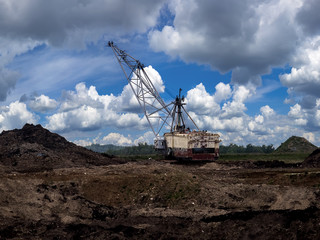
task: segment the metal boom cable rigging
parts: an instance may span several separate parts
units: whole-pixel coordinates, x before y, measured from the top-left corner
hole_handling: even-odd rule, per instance
[[[175,100],[167,104],[163,101],[151,80],[145,70],[145,66],[138,60],[119,48],[111,41],[109,41],[108,45],[112,50],[117,59],[134,94],[145,115],[148,122],[155,136],[159,137],[160,132],[165,125],[169,126],[171,132],[176,131],[180,132],[185,131],[185,121],[183,118],[182,110],[184,111],[198,130],[199,129],[183,106],[184,97],[181,97],[181,88],[178,95]],[[172,104],[173,106],[169,109]]]

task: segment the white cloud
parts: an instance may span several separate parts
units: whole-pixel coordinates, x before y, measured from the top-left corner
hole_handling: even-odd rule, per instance
[[[85,140],[81,139],[79,140],[75,140],[74,143],[78,145],[83,147],[90,146],[92,143],[89,139]]]
[[[29,101],[28,106],[29,106],[31,110],[38,112],[42,112],[42,113],[56,109],[58,105],[57,101],[53,99],[50,99],[49,97],[42,94],[41,95],[36,97],[33,99]]]
[[[235,86],[236,89],[235,90],[233,94],[233,98],[235,102],[240,102],[242,103],[246,101],[252,94],[252,93],[249,88],[248,88],[244,86]]]
[[[311,39],[306,40],[305,44],[300,47],[297,52],[293,66],[290,73],[281,75],[280,78],[282,84],[289,88],[290,92],[294,92],[299,94],[303,96],[307,95],[311,95],[316,97],[320,97],[319,88],[320,90],[320,37],[316,37]]]
[[[0,108],[0,131],[5,130],[9,130],[15,128],[20,128],[26,123],[36,123],[37,121],[37,116],[34,114],[28,111],[26,104],[16,101],[17,102],[13,102],[8,106]]]
[[[96,108],[102,108],[106,107],[108,108],[110,103],[114,97],[113,95],[108,96],[108,95],[103,96],[99,96],[99,95],[94,86],[90,86],[88,89],[85,84],[83,82],[76,85],[75,88],[76,91],[71,91],[63,92],[61,105],[59,111],[63,112],[67,112],[71,110],[76,109],[84,105],[89,106]]]
[[[200,115],[209,114],[219,111],[220,107],[215,101],[215,98],[208,93],[207,92],[203,84],[202,83],[198,84],[195,88],[188,91],[187,94],[186,99],[187,107],[189,111],[192,111]]]
[[[124,87],[122,92],[119,96],[109,95],[99,95],[95,87],[91,85],[88,89],[84,83],[80,83],[75,86],[75,91],[67,91],[63,92],[59,110],[59,112],[47,117],[48,124],[45,126],[54,131],[65,132],[76,130],[96,130],[108,126],[115,126],[121,129],[143,129],[147,127],[147,121],[144,117],[137,114],[143,112],[135,97],[129,84]],[[149,65],[145,70],[156,88],[160,92],[164,92],[164,86],[160,74]],[[154,101],[152,99],[148,101]]]
[[[74,141],[75,144],[82,146],[88,146],[92,144],[98,144],[102,145],[111,144],[121,146],[127,146],[136,145],[136,146],[140,143],[146,143],[150,145],[152,145],[154,140],[154,135],[152,131],[149,131],[137,136],[137,138],[132,137],[134,136],[128,135],[126,136],[122,134],[116,132],[112,132],[108,134],[105,136],[101,137],[101,133],[99,133],[97,137],[92,140],[88,139],[79,139]]]
[[[259,115],[255,117],[255,122],[260,123],[258,124],[262,124],[264,121],[264,117],[261,115]]]
[[[143,112],[139,103],[134,93],[133,92],[132,88],[133,87],[135,91],[136,92],[140,92],[137,94],[141,95],[141,89],[135,86],[137,82],[135,81],[137,80],[131,80],[132,83],[132,87],[128,84],[124,87],[122,92],[120,96],[115,101],[113,107],[118,110],[134,112]],[[144,68],[144,70],[148,76],[154,87],[158,92],[159,93],[163,93],[165,88],[163,81],[159,73],[150,65],[149,66]],[[146,102],[152,105],[154,104],[154,99],[148,92],[144,96]],[[134,73],[132,79],[137,79],[137,77]],[[143,86],[144,90],[144,92],[147,92],[147,90],[146,86]],[[141,73],[141,77],[144,78],[144,74]],[[153,109],[152,112],[154,111]]]
[[[125,146],[132,145],[132,140],[127,137],[124,136],[118,133],[109,133],[107,136],[103,137],[102,142],[104,144],[112,144],[120,146]]]
[[[86,87],[84,83],[80,83],[75,86],[75,91],[68,91],[63,93],[63,96],[57,113],[47,117],[48,122],[46,127],[53,131],[64,132],[69,132],[74,130],[87,131],[95,130],[110,126],[114,126],[120,129],[143,129],[147,127],[147,123],[144,117],[140,117],[137,113],[124,112],[122,108],[118,106],[119,102],[123,102],[123,104],[128,106],[128,104],[124,98],[123,92],[120,96],[106,95],[99,95],[94,86]],[[126,86],[123,90],[126,91]]]
[[[147,131],[149,132],[145,132],[144,134],[133,141],[134,143],[134,145],[138,145],[140,143],[146,143],[150,145],[152,145],[154,143],[154,139],[155,137],[153,132],[151,131]]]
[[[223,103],[221,109],[219,106],[216,112],[209,112],[205,114],[199,114],[192,109],[192,111],[187,104],[190,114],[200,128],[213,132],[219,132],[223,140],[222,144],[227,145],[230,143],[245,145],[249,143],[257,145],[263,145],[273,144],[277,146],[291,136],[294,135],[302,136],[308,128],[315,128],[315,124],[320,121],[311,119],[320,119],[320,104],[317,104],[315,108],[319,109],[317,116],[313,113],[317,110],[313,109],[308,112],[304,110],[298,105],[292,106],[287,115],[278,114],[268,105],[262,106],[260,109],[260,113],[255,116],[249,116],[246,112],[247,110],[246,103],[255,92],[251,88],[235,86],[231,90],[231,95],[227,101]],[[202,84],[197,86],[193,89],[189,90],[188,94],[194,90],[198,91],[200,86],[202,96],[206,99],[215,96],[215,93],[211,95],[207,92]],[[201,109],[201,105],[197,108]]]
[[[224,101],[228,99],[232,96],[232,91],[230,85],[231,84],[225,84],[221,82],[217,84],[215,88],[216,90],[214,96],[214,98],[215,102],[220,103],[223,99]]]
[[[267,105],[266,105],[262,107],[261,106],[260,110],[263,115],[264,116],[268,118],[269,117],[273,116],[275,114],[274,110]]]
[[[266,135],[267,133],[267,129],[265,127],[264,122],[264,117],[261,115],[259,115],[255,117],[254,120],[249,121],[248,126],[248,130],[258,135]]]
[[[315,142],[315,135],[311,132],[307,132],[302,135],[302,136],[307,139],[307,140],[311,142]]]
[[[151,47],[156,51],[162,51],[171,56],[178,57],[187,62],[193,62],[209,64],[215,69],[225,72],[232,70],[232,81],[235,83],[244,84],[251,83],[255,85],[259,85],[261,80],[260,75],[268,73],[273,66],[281,66],[287,63],[295,50],[299,33],[298,29],[295,23],[295,16],[301,5],[301,0],[290,1],[286,0],[277,1],[273,0],[269,1],[240,1],[236,0],[228,1],[200,1],[190,0],[182,1],[176,0],[169,4],[171,10],[174,15],[173,26],[165,26],[160,30],[154,30],[149,33],[149,42]]]
[[[307,119],[299,118],[300,119],[295,119],[294,121],[296,125],[300,125],[303,126],[307,125],[308,120]]]
[[[290,110],[288,114],[289,117],[296,118],[296,119],[301,117],[303,114],[301,107],[299,104],[296,104],[292,107],[290,107]]]

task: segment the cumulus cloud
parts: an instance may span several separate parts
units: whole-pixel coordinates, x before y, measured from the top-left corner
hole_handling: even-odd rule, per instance
[[[136,138],[130,135],[125,136],[125,135],[119,133],[113,132],[110,133],[105,136],[101,136],[101,132],[95,139],[92,140],[88,139],[79,139],[74,141],[77,145],[84,146],[88,146],[92,144],[98,144],[102,145],[111,144],[120,146],[124,146],[137,145],[140,143],[146,143],[150,145],[153,144],[154,136],[153,132],[151,131],[147,131]]]
[[[201,83],[195,87],[196,88],[190,90],[187,92],[186,101],[188,105],[187,106],[189,110],[195,112],[200,115],[209,114],[219,111],[220,107],[215,101],[215,98],[208,93],[207,92],[203,84]]]
[[[243,145],[250,143],[258,145],[269,144],[273,144],[277,146],[291,136],[294,135],[302,136],[305,132],[307,128],[314,128],[317,121],[311,119],[320,119],[320,99],[317,103],[318,115],[315,115],[316,110],[308,111],[301,109],[300,105],[296,105],[290,108],[288,115],[283,114],[279,114],[272,108],[268,105],[262,106],[259,113],[252,117],[246,113],[247,109],[246,104],[250,99],[253,94],[252,89],[244,86],[232,86],[228,92],[228,98],[222,103],[214,102],[218,106],[215,112],[210,112],[206,114],[197,114],[197,108],[188,108],[191,103],[189,98],[187,108],[192,118],[200,128],[212,132],[219,133],[223,141],[222,144],[226,145],[232,143]],[[201,92],[206,99],[212,99],[216,95],[219,88],[216,87],[216,92],[212,94],[208,93],[202,84],[188,91],[193,94],[193,90],[199,91],[200,86]],[[222,86],[220,82],[218,85]]]
[[[170,8],[174,16],[173,26],[166,25],[160,30],[154,30],[149,33],[149,41],[152,48],[156,51],[163,51],[169,55],[175,57],[179,57],[187,62],[194,62],[206,64],[210,64],[213,69],[217,69],[222,72],[226,72],[232,70],[232,79],[233,83],[244,84],[250,83],[254,85],[259,85],[261,81],[260,75],[268,73],[273,66],[282,66],[288,62],[296,47],[296,42],[298,38],[298,34],[294,19],[296,13],[301,5],[300,0],[290,1],[283,0],[281,1],[239,1],[235,0],[225,1],[197,1],[193,0],[181,1],[171,1]]]
[[[121,146],[132,145],[132,140],[127,137],[124,136],[118,133],[109,133],[107,136],[103,137],[102,142],[105,144],[112,144]]]
[[[129,84],[124,87],[122,92],[119,98],[117,98],[113,106],[117,110],[121,109],[123,111],[138,112],[142,112],[142,111],[141,107],[136,97],[133,92],[132,88]],[[158,92],[159,93],[163,93],[165,88],[163,81],[159,73],[150,65],[146,67],[145,66],[144,70],[148,76],[154,87]],[[153,105],[154,103],[154,98],[148,93],[146,93],[144,97],[145,97],[145,101],[149,104]],[[135,87],[136,83],[137,75],[133,74],[131,82],[135,92],[137,92],[142,89]],[[146,91],[146,87],[144,86],[145,91]],[[141,94],[140,92],[139,95]]]
[[[186,97],[187,107],[197,124],[203,129],[221,133],[223,139],[240,144],[250,142],[255,144],[279,141],[279,135],[284,139],[293,133],[302,135],[306,131],[315,135],[320,126],[319,64],[320,54],[318,1],[287,0],[243,1],[234,0],[222,1],[202,1],[190,0],[156,1],[100,0],[92,2],[80,0],[62,1],[27,0],[22,2],[17,0],[8,1],[0,0],[0,101],[4,101],[19,83],[19,91],[14,93],[19,97],[27,92],[20,92],[31,87],[42,94],[20,102],[14,102],[0,109],[0,125],[2,129],[19,126],[26,121],[36,121],[38,117],[27,109],[43,113],[55,110],[53,114],[47,116],[47,127],[55,131],[64,132],[97,130],[109,126],[116,127],[125,131],[129,129],[143,130],[148,128],[146,118],[142,117],[138,103],[127,84],[120,95],[106,94],[99,94],[94,86],[88,86],[79,82],[94,78],[104,78],[94,74],[109,65],[106,76],[110,77],[114,65],[110,64],[110,58],[102,57],[95,53],[90,56],[79,50],[92,47],[105,36],[120,39],[124,36],[148,33],[149,44],[156,51],[162,51],[173,57],[177,57],[188,63],[208,64],[215,70],[225,73],[231,71],[231,84],[221,83],[216,85],[214,94],[209,93],[203,84],[199,84],[193,89],[189,90]],[[290,71],[280,76],[281,83],[288,88],[289,96],[285,103],[292,104],[287,115],[280,115],[268,105],[261,107],[259,112],[252,116],[248,116],[246,103],[264,94],[274,90],[276,86],[257,89],[262,80],[261,76],[270,72],[271,68],[289,66]],[[123,144],[135,143],[144,139],[150,139],[147,135],[137,139],[122,135],[111,135],[106,139]],[[146,70],[160,93],[164,91],[164,84],[159,74],[150,66]],[[164,4],[168,4],[173,21],[156,23]],[[60,100],[48,98],[53,96],[44,89],[70,89],[75,85],[75,90],[63,92]],[[29,54],[23,54],[30,51],[37,55],[37,60]]]
[[[311,132],[307,132],[303,134],[303,137],[307,139],[307,140],[311,142],[315,142],[315,135]]]
[[[281,75],[280,78],[282,84],[289,88],[289,93],[295,93],[301,95],[306,96],[320,97],[320,92],[317,90],[320,89],[320,37],[316,37],[308,40],[298,51],[298,52],[292,67],[290,73]]]
[[[50,99],[49,97],[42,94],[39,96],[37,96],[30,100],[28,104],[31,110],[36,111],[34,112],[39,112],[43,113],[56,109],[58,105],[57,101],[53,99]]]
[[[126,85],[119,96],[115,96],[112,94],[100,95],[97,91],[95,86],[86,87],[85,83],[80,83],[75,86],[75,91],[63,91],[58,112],[52,115],[47,117],[48,122],[46,127],[54,131],[63,132],[67,132],[75,130],[83,130],[87,131],[96,130],[108,126],[114,126],[123,129],[143,129],[147,127],[148,123],[146,119],[142,114],[143,112],[129,84]],[[164,92],[164,87],[163,82],[160,75],[152,66],[147,66],[145,70],[156,88],[160,92]],[[52,107],[56,106],[56,102],[54,102],[42,95],[41,99],[42,101],[41,106],[51,103]],[[35,107],[34,102],[30,102],[32,107]],[[154,121],[150,121],[155,125],[158,124]],[[37,97],[36,100],[41,101]],[[153,99],[148,100],[153,102]]]
[[[83,147],[90,146],[92,143],[89,139],[85,140],[86,139],[81,139],[79,140],[75,140],[74,143],[78,145]]]
[[[290,111],[288,112],[288,116],[294,120],[295,124],[304,126],[305,125],[307,124],[308,120],[306,118],[308,117],[306,112],[303,110],[299,104],[296,104],[292,107],[290,107]]]
[[[264,116],[268,118],[273,116],[275,113],[275,112],[270,106],[266,105],[262,107],[261,106],[260,110],[263,115]]]
[[[18,101],[14,102],[12,102],[9,106],[1,107],[0,110],[0,131],[13,129],[14,128],[20,128],[26,123],[36,123],[37,121],[37,116],[28,110],[26,104]]]
[[[140,143],[146,143],[150,145],[154,143],[154,139],[155,137],[153,132],[151,131],[147,131],[149,132],[145,132],[144,134],[133,141],[134,143],[134,145],[138,145]]]
[[[309,109],[302,108],[302,106],[298,103],[291,107],[290,106],[290,110],[288,113],[288,117],[292,120],[293,120],[296,125],[304,126],[306,130],[310,130],[317,131],[319,126],[319,119],[320,121],[319,115],[320,110],[319,101],[318,99],[315,106]]]
[[[215,102],[220,103],[223,99],[224,101],[230,98],[232,94],[232,90],[231,89],[230,84],[225,84],[221,82],[217,84],[215,88],[216,90],[214,96],[214,98]]]
[[[228,131],[232,132],[237,131],[241,131],[244,127],[244,120],[246,107],[244,103],[250,95],[250,89],[243,86],[237,86],[232,90],[229,84],[219,83],[215,86],[216,91],[213,95],[209,94],[202,83],[188,91],[186,99],[187,99],[187,108],[191,116],[199,127],[209,130],[222,131]],[[221,101],[222,99],[226,101],[221,105]]]
[[[248,129],[252,132],[261,135],[265,135],[266,133],[266,129],[264,125],[263,126],[264,121],[264,117],[261,115],[257,115],[253,120],[249,121],[248,125]]]
[[[135,108],[133,108],[129,99],[127,98],[128,84],[124,89],[122,93],[118,96],[114,96],[113,94],[100,95],[94,86],[87,88],[84,83],[80,83],[75,86],[75,91],[67,91],[63,92],[58,112],[47,117],[48,122],[46,127],[54,131],[63,132],[68,132],[76,130],[85,131],[97,130],[109,126],[114,126],[120,129],[143,129],[147,127],[147,122],[144,116],[141,116],[135,112]],[[122,103],[125,107],[118,104]]]

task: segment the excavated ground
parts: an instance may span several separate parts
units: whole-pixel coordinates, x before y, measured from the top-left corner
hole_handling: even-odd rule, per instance
[[[279,161],[263,162],[242,161],[234,163],[213,162],[209,163],[183,164],[172,161],[143,160],[130,162],[97,154],[68,142],[59,135],[51,133],[40,126],[26,125],[23,129],[4,132],[0,134],[0,239],[320,239],[320,179],[319,152],[314,152],[310,159],[302,164],[285,164]]]
[[[310,239],[320,239],[320,169],[286,168],[258,169],[248,169],[237,166],[229,166],[213,163],[190,165],[177,164],[170,162],[149,160],[140,162],[130,162],[119,165],[95,166],[88,168],[62,168],[43,172],[23,173],[13,172],[0,174],[0,239],[142,239]]]

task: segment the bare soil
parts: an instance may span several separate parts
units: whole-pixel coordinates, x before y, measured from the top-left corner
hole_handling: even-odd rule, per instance
[[[0,174],[0,239],[160,239],[320,239],[320,169],[285,168],[269,169],[248,169],[238,166],[232,167],[214,163],[191,165],[175,164],[174,162],[145,160],[141,162],[130,162],[120,165],[98,166],[87,168],[62,168],[44,172],[22,173],[14,172]]]
[[[22,132],[17,130],[16,134],[6,132],[0,136],[12,135],[7,141],[14,139],[20,143],[12,142],[2,147],[0,158],[0,239],[320,239],[320,168],[303,165],[291,165],[277,162],[261,163],[246,161],[231,163],[216,162],[196,163],[178,163],[174,161],[157,160],[128,161],[97,155],[79,148],[59,139],[59,144],[63,143],[64,148],[53,149],[56,144],[50,133],[42,141],[47,142],[51,141],[50,148],[35,140],[31,143],[25,140],[33,131],[21,138],[17,137]],[[45,159],[35,153],[35,150],[48,153]],[[11,149],[20,149],[16,153],[9,156]],[[51,163],[50,168],[45,168],[44,161]],[[44,135],[43,129],[39,130],[38,135]],[[33,147],[26,147],[27,143],[34,144]]]

